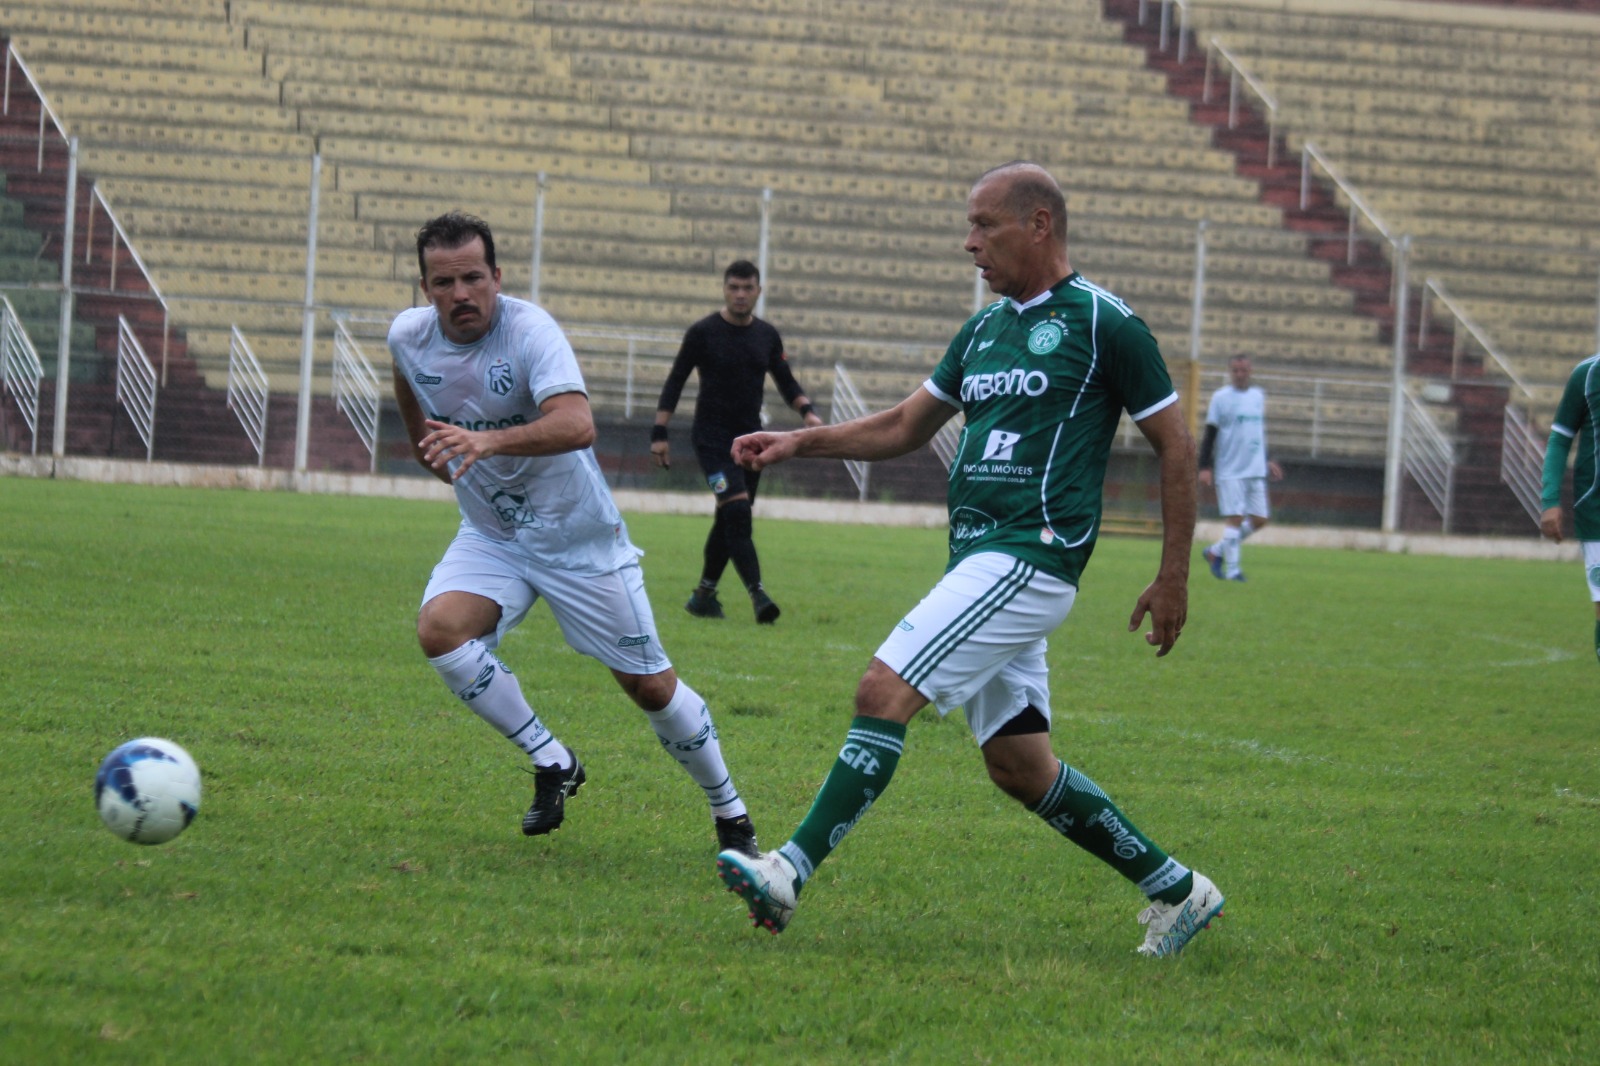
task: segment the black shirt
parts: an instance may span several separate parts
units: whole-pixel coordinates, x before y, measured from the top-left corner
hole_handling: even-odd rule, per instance
[[[729,446],[735,437],[761,429],[759,417],[766,377],[769,373],[787,405],[803,393],[788,365],[778,330],[766,321],[754,317],[748,326],[732,325],[717,311],[689,326],[662,390],[657,410],[674,411],[691,369],[697,372],[699,387],[691,439],[696,446]]]

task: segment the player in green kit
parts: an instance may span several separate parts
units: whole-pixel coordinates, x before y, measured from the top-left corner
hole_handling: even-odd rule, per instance
[[[1152,619],[1146,640],[1165,656],[1177,640],[1186,619],[1188,563],[1195,521],[1195,446],[1154,338],[1123,302],[1074,272],[1067,257],[1065,200],[1055,180],[1039,166],[1018,161],[983,174],[969,194],[967,250],[999,299],[961,328],[929,381],[894,408],[845,423],[737,438],[733,457],[754,471],[794,457],[878,460],[920,449],[959,410],[967,419],[948,477],[950,562],[940,583],[890,632],[858,686],[849,734],[807,816],[782,848],[753,857],[726,849],[716,859],[720,878],[746,901],[756,924],[777,934],[790,922],[800,891],[821,863],[883,794],[904,751],[908,722],[929,702],[942,714],[962,705],[993,782],[1065,837],[1133,882],[1150,901],[1139,920],[1147,926],[1140,953],[1174,955],[1223,908],[1223,896],[1210,880],[1177,862],[1140,831],[1093,780],[1058,759],[1051,746],[1046,637],[1066,619],[1099,530],[1103,478],[1121,414],[1128,410],[1158,456],[1164,533],[1160,569],[1134,605],[1129,631]]]
[[[1581,542],[1586,579],[1596,611],[1595,636],[1596,656],[1600,659],[1600,452],[1596,451],[1600,422],[1600,352],[1578,363],[1568,378],[1551,430],[1543,469],[1540,522],[1542,533],[1558,543],[1561,539],[1561,485],[1573,439],[1578,445],[1574,468],[1574,497],[1573,512],[1576,537]]]

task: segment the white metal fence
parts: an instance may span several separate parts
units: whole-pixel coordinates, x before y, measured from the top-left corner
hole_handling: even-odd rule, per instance
[[[156,370],[126,318],[119,318],[115,397],[126,410],[146,448],[146,459],[153,459],[158,377]]]
[[[0,392],[7,392],[12,395],[29,433],[31,454],[38,454],[39,402],[43,368],[33,344],[22,325],[9,299],[0,295]]]
[[[227,406],[236,414],[257,456],[257,465],[264,465],[267,423],[270,395],[268,379],[242,332],[235,326],[231,326],[228,369]]]

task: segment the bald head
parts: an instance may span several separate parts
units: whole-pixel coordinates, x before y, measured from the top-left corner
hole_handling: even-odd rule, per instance
[[[1048,172],[1036,164],[1016,160],[985,172],[972,187],[967,202],[970,229],[964,246],[993,292],[1025,303],[1072,273],[1067,254],[1065,198],[1058,184]]]
[[[1064,246],[1067,240],[1067,211],[1064,193],[1052,175],[1041,166],[1030,162],[1019,160],[1000,165],[985,172],[974,184],[974,190],[988,182],[996,182],[1002,203],[1018,218],[1024,218],[1039,210],[1048,211],[1051,222],[1050,231],[1053,238]]]

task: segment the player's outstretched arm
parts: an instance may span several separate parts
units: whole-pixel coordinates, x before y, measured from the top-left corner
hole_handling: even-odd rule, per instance
[[[1158,455],[1163,534],[1161,563],[1156,578],[1140,595],[1130,618],[1129,632],[1135,632],[1148,615],[1152,627],[1145,637],[1147,643],[1158,648],[1157,656],[1164,656],[1172,649],[1186,623],[1189,558],[1192,551],[1196,510],[1196,461],[1194,440],[1185,424],[1179,404],[1171,404],[1137,424]]]
[[[816,426],[784,433],[759,432],[735,439],[733,457],[748,469],[759,470],[791,458],[827,458],[875,461],[906,454],[928,443],[943,424],[955,414],[955,409],[935,397],[925,389],[921,388],[891,409],[841,423]]]

